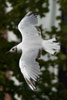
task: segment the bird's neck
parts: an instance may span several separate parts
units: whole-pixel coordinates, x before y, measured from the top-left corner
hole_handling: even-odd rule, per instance
[[[20,52],[22,51],[22,42],[18,44],[17,47],[17,51]]]

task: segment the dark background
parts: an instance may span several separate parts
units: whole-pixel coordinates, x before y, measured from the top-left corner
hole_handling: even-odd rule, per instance
[[[17,44],[19,43],[15,42],[8,42],[7,39],[7,30],[13,31],[17,36],[17,37],[21,39],[21,37],[20,33],[17,28],[17,26],[19,22],[24,16],[27,12],[28,9],[28,11],[30,10],[34,12],[42,18],[50,11],[49,8],[49,0],[8,0],[9,3],[11,3],[11,4],[13,8],[10,12],[7,13],[5,9],[6,9],[7,5],[6,2],[7,0],[0,0],[0,100],[16,100],[15,95],[16,94],[20,97],[21,95],[21,100],[33,100],[31,99],[38,100],[67,100],[67,0],[57,0],[57,1],[61,6],[61,8],[59,9],[61,12],[61,16],[57,16],[57,20],[61,19],[61,23],[59,23],[60,25],[61,30],[59,31],[57,31],[57,29],[54,25],[52,28],[51,32],[49,31],[44,32],[42,28],[42,26],[40,26],[42,33],[42,37],[44,33],[45,34],[48,34],[51,38],[54,33],[55,33],[56,37],[59,37],[59,40],[61,44],[61,48],[60,52],[56,55],[57,59],[55,60],[51,60],[51,59],[46,61],[40,60],[39,59],[39,63],[41,67],[41,70],[44,66],[44,70],[42,70],[42,74],[39,81],[37,82],[38,90],[35,92],[31,91],[29,87],[27,85],[23,77],[23,76],[20,71],[18,62],[19,64],[20,55],[22,54],[13,53],[15,54],[6,55],[5,53],[12,47]],[[22,83],[18,85],[15,85],[13,80],[10,80],[11,74],[10,76],[10,71],[14,72],[13,73],[12,76],[15,76],[18,81]],[[58,64],[58,74],[56,75],[55,76],[54,72],[51,72],[48,70],[51,65],[54,69],[56,64],[57,66]],[[46,5],[46,7],[42,7],[42,5],[45,1]],[[54,82],[52,82],[56,77],[58,81]],[[43,51],[42,54],[45,55],[46,55],[46,52]],[[48,53],[48,57],[50,58],[50,56]],[[45,38],[44,36],[43,38]],[[19,100],[18,98],[17,100]]]

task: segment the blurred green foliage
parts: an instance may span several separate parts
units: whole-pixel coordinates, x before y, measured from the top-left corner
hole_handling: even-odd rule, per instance
[[[51,57],[48,53],[47,55],[49,59],[48,61],[38,60],[42,70],[42,74],[40,78],[39,82],[37,82],[37,85],[39,89],[35,92],[31,91],[27,85],[23,77],[23,76],[20,71],[19,67],[19,63],[20,55],[22,54],[13,53],[15,54],[6,55],[5,53],[12,47],[18,43],[14,42],[8,42],[3,36],[3,32],[1,31],[7,30],[5,31],[9,30],[13,31],[17,36],[19,38],[21,38],[20,32],[18,31],[17,26],[19,22],[24,16],[27,12],[28,11],[30,10],[37,13],[40,17],[45,17],[46,13],[50,12],[49,11],[49,0],[0,0],[0,86],[4,87],[2,91],[0,91],[0,100],[4,100],[4,97],[5,93],[9,93],[11,95],[12,99],[12,100],[16,100],[14,96],[17,94],[22,97],[22,100],[33,100],[31,99],[40,100],[61,100],[60,97],[62,97],[62,100],[65,98],[67,99],[67,90],[62,91],[60,92],[59,90],[59,96],[58,93],[58,86],[62,83],[52,81],[59,77],[53,73],[55,72],[51,72],[47,69],[49,69],[51,65],[53,69],[54,67],[55,69],[55,65],[59,65],[60,68],[61,66],[66,70],[65,60],[66,58],[66,54],[65,56],[62,52],[56,55],[57,57],[57,59],[53,60],[51,60]],[[53,31],[44,33],[45,34],[49,34],[51,38],[54,32],[56,36],[60,36],[60,40],[62,45],[66,45],[67,43],[67,23],[60,22],[61,29],[58,33],[56,27],[52,27],[52,30]],[[21,86],[20,83],[18,86],[14,84],[14,82],[13,81],[8,79],[5,74],[6,72],[7,71],[12,71],[13,73],[12,75],[16,77],[19,82],[21,82]],[[67,16],[67,0],[58,0],[61,5],[61,9],[64,13],[65,16]],[[7,3],[5,2],[9,2],[13,8],[10,12],[6,12]],[[45,55],[46,55],[46,52],[42,51],[42,54]],[[43,5],[45,2],[46,6],[44,8]],[[60,16],[59,17],[60,19]]]

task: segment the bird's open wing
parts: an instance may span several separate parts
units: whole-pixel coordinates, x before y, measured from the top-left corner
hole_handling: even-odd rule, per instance
[[[40,33],[41,34],[40,30],[39,30],[37,26],[36,28],[37,23],[37,19],[36,15],[30,12],[28,13],[27,14],[20,22],[18,26],[18,28],[21,33],[23,39],[23,43],[22,46],[23,44],[23,49],[27,48],[28,46],[28,49],[30,45],[30,47],[33,46],[37,46],[38,49],[38,47],[41,48],[41,41],[42,41],[41,37]]]
[[[37,22],[37,16],[34,14],[30,12],[30,13],[27,14],[20,22],[18,26],[19,31],[20,31],[23,38],[22,45],[22,51],[23,53],[20,60],[20,66],[21,72],[22,72],[25,79],[28,84],[31,88],[33,91],[35,88],[34,83],[37,79],[39,76],[40,72],[40,68],[38,62],[36,62],[36,57],[37,59],[39,49],[41,49],[41,36],[40,38],[39,33],[40,31],[36,28]]]
[[[36,15],[31,12],[27,13],[25,17],[20,21],[18,25],[18,29],[21,33],[22,34],[23,34],[23,30],[28,27],[30,26],[28,25],[32,26],[30,25],[36,26],[38,22],[37,17]]]
[[[34,83],[37,79],[38,77],[39,79],[40,71],[40,67],[37,61],[36,60],[36,59],[38,55],[39,50],[37,49],[38,50],[32,49],[25,52],[24,50],[22,56],[21,57],[19,65],[20,64],[21,73],[22,72],[25,79],[27,83],[30,87],[33,91],[35,88],[35,84]]]

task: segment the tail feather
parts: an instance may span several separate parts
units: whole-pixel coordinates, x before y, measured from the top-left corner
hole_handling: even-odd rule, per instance
[[[56,40],[57,39],[53,38],[48,40],[43,40],[42,45],[44,50],[49,53],[51,54],[55,54],[55,53],[59,52],[60,48],[60,44],[56,42]]]
[[[37,89],[36,88],[34,82],[30,81],[32,80],[30,79],[25,78],[25,80],[29,86],[33,91]]]

